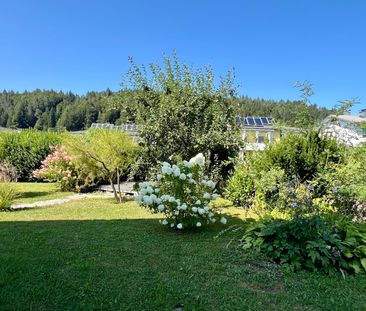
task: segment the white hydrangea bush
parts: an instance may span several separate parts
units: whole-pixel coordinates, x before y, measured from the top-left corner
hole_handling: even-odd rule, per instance
[[[172,165],[166,162],[163,163],[161,169],[154,182],[143,182],[139,184],[139,192],[137,198],[138,204],[148,209],[154,213],[163,213],[166,218],[159,221],[163,225],[180,230],[191,227],[202,227],[219,221],[225,225],[227,221],[226,218],[219,215],[219,208],[213,208],[209,206],[209,203],[219,197],[215,190],[215,183],[202,173],[202,169],[205,159],[202,154],[199,154],[189,161],[184,161],[176,165]]]

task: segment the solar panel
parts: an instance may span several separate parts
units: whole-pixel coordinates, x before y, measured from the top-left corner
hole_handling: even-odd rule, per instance
[[[242,118],[242,125],[247,126],[248,124],[247,119],[246,118]]]
[[[261,123],[261,118],[254,118],[255,124],[257,126],[263,126],[262,121]]]
[[[266,118],[268,119],[268,124],[272,124],[272,122],[273,118],[271,117]]]
[[[264,125],[268,125],[268,123],[269,123],[267,118],[265,117],[261,117],[262,124]]]
[[[246,118],[247,120],[248,125],[252,126],[255,125],[255,122],[253,118],[252,117],[248,117]]]

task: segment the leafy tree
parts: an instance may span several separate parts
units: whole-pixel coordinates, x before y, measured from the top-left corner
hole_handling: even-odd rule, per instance
[[[235,90],[233,84],[233,72],[228,72],[225,78],[216,86],[212,68],[206,67],[197,70],[190,67],[185,63],[180,62],[175,53],[172,57],[165,57],[163,68],[156,64],[150,64],[148,74],[145,66],[138,67],[131,57],[130,59],[131,67],[127,75],[128,83],[125,87],[135,92],[130,92],[136,115],[136,121],[143,126],[141,130],[141,143],[144,149],[144,156],[142,160],[145,165],[152,166],[159,161],[163,161],[173,157],[185,159],[190,158],[200,152],[206,153],[211,165],[223,167],[228,159],[238,153],[239,129],[236,123],[237,106],[234,102]],[[226,170],[220,170],[219,177]]]
[[[85,167],[91,171],[96,173],[95,175],[108,179],[113,190],[116,201],[121,203],[122,199],[120,186],[121,178],[127,174],[132,165],[135,161],[139,148],[129,135],[123,132],[115,130],[110,130],[94,129],[86,132],[86,134],[78,136],[69,136],[66,140],[66,150],[68,154],[76,157],[76,161],[79,161]],[[114,183],[117,182],[117,190]]]

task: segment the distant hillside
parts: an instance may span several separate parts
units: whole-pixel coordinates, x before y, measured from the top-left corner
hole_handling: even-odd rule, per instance
[[[122,111],[110,108],[115,100],[123,101],[125,97],[108,90],[101,92],[90,92],[83,96],[76,95],[71,92],[58,92],[51,90],[34,90],[36,91],[19,93],[11,91],[3,91],[0,95],[0,127],[15,128],[35,128],[41,130],[46,130],[50,128],[57,128],[75,131],[89,128],[93,122],[107,122],[115,124],[120,124],[129,121],[133,122],[136,114],[136,107],[131,103],[126,103],[126,105],[116,105],[119,107],[126,107]],[[242,97],[234,101],[239,104],[238,113],[243,116],[272,116],[278,123],[289,126],[299,126],[299,122],[307,122],[311,124],[315,124],[333,112],[325,108],[320,108],[315,105],[306,105],[299,101],[277,101],[261,99],[254,99],[247,97]]]

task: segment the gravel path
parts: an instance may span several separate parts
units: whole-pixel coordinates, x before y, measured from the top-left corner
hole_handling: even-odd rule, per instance
[[[75,194],[65,197],[66,198],[53,199],[41,201],[29,203],[20,203],[12,205],[11,208],[12,210],[23,209],[33,208],[40,207],[56,205],[65,203],[70,201],[82,199],[87,198],[113,198],[113,193],[87,193],[85,194]]]

